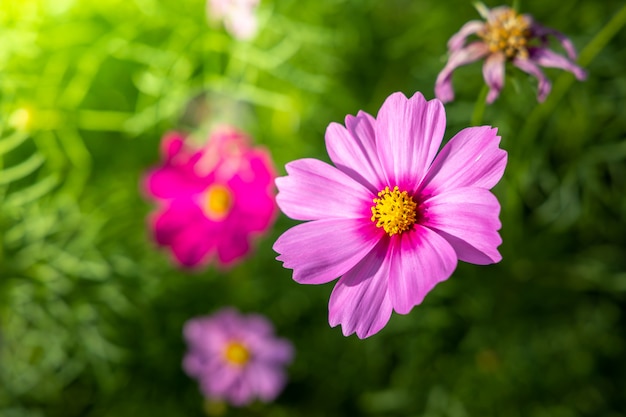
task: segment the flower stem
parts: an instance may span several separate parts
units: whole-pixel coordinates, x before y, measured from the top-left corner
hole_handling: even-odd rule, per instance
[[[478,126],[482,121],[486,105],[486,99],[489,89],[487,85],[483,85],[481,92],[480,92],[476,102],[474,108],[470,123],[471,126]]]

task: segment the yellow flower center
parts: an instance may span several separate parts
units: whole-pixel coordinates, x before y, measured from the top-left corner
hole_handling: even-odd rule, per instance
[[[381,227],[391,236],[401,233],[410,229],[417,220],[417,205],[410,195],[405,191],[400,192],[398,186],[395,186],[392,191],[388,186],[378,193],[378,198],[373,198],[372,215],[371,220],[376,223],[376,227]]]
[[[205,195],[204,211],[207,216],[208,217],[213,220],[219,220],[224,218],[228,213],[232,205],[232,195],[228,188],[222,185],[217,184],[210,186]]]
[[[250,353],[246,346],[239,342],[230,342],[227,346],[225,352],[224,351],[225,358],[229,363],[234,365],[241,366],[245,365],[250,359]]]
[[[499,13],[494,19],[489,20],[478,34],[487,44],[492,53],[501,51],[505,54],[507,58],[511,59],[517,56],[524,58],[528,56],[527,44],[530,37],[530,23],[527,18],[522,15],[517,14],[512,8]]]

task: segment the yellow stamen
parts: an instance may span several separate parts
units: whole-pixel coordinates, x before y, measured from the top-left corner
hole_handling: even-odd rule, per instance
[[[204,211],[207,216],[208,217],[213,220],[219,220],[224,218],[228,213],[232,205],[232,195],[228,188],[222,185],[216,184],[209,187],[205,194],[205,198]]]
[[[531,34],[530,29],[530,23],[525,16],[517,14],[515,10],[511,9],[507,9],[485,23],[484,28],[478,34],[487,43],[489,50],[493,53],[501,51],[505,54],[507,58],[511,59],[517,56],[524,58],[528,56],[527,44]]]
[[[224,351],[225,358],[228,362],[234,365],[241,366],[245,365],[250,359],[250,353],[246,346],[239,342],[230,342],[227,346],[225,352]]]
[[[372,213],[371,221],[376,222],[376,227],[382,227],[391,236],[401,233],[410,229],[417,220],[417,205],[410,195],[405,191],[400,192],[398,186],[395,186],[392,191],[388,186],[378,193],[378,198],[372,199],[375,204],[371,209]]]

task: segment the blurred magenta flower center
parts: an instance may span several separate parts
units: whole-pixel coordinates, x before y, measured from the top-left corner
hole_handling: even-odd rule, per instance
[[[401,233],[410,229],[417,220],[417,212],[416,214],[417,205],[411,196],[405,191],[400,192],[397,185],[391,191],[388,185],[386,188],[378,193],[378,198],[373,199],[374,204],[371,209],[372,213],[371,220],[376,223],[376,227],[381,227],[391,236]]]
[[[219,220],[224,218],[228,213],[232,205],[232,195],[228,188],[219,184],[214,184],[209,187],[205,194],[205,201],[203,206],[206,216],[213,220]]]
[[[505,54],[507,58],[513,58],[517,56],[524,58],[528,56],[527,46],[528,40],[531,36],[530,29],[530,23],[527,18],[522,15],[517,14],[514,9],[508,9],[489,20],[478,34],[487,44],[492,53],[501,51]]]
[[[246,364],[250,359],[250,353],[246,346],[239,342],[230,342],[226,347],[225,353],[225,357],[228,362],[233,365],[242,366]]]

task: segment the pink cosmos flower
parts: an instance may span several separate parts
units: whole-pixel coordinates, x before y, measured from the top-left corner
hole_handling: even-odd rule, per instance
[[[449,60],[436,79],[435,96],[445,103],[454,100],[454,94],[451,82],[452,72],[458,67],[484,58],[483,75],[489,90],[486,101],[491,104],[498,96],[504,85],[505,69],[506,62],[510,62],[516,67],[538,79],[538,101],[542,103],[550,92],[551,84],[539,66],[558,68],[572,72],[578,80],[583,80],[587,77],[585,71],[573,62],[576,58],[576,52],[570,40],[558,31],[540,25],[529,14],[520,15],[512,8],[505,6],[489,9],[480,3],[477,7],[486,22],[474,20],[468,22],[448,41]],[[556,37],[565,50],[569,59],[552,51],[549,47],[549,35]],[[465,45],[467,38],[475,33],[479,39]]]
[[[489,264],[502,260],[497,248],[501,244],[499,213],[500,205],[490,190],[503,175],[507,156],[499,147],[500,138],[495,129],[488,126],[466,128],[453,137],[437,155],[444,133],[446,121],[442,103],[436,99],[427,102],[419,92],[409,100],[401,93],[393,93],[383,104],[376,118],[364,112],[346,116],[345,127],[332,122],[326,130],[326,147],[334,166],[315,159],[300,159],[286,165],[288,176],[277,178],[279,208],[292,219],[308,221],[288,230],[275,242],[274,247],[285,267],[293,270],[293,280],[303,284],[323,284],[340,277],[331,294],[329,305],[330,326],[341,324],[344,336],[356,332],[360,339],[376,333],[386,325],[393,311],[404,314],[420,303],[436,284],[448,278],[460,260],[476,264]]]
[[[145,192],[159,203],[159,209],[151,217],[151,223],[156,243],[170,248],[177,262],[186,267],[202,266],[213,259],[220,265],[229,266],[248,254],[251,248],[251,240],[271,227],[276,217],[275,190],[273,183],[276,175],[269,153],[263,149],[251,147],[248,136],[230,127],[222,127],[213,132],[205,146],[197,148],[187,142],[180,133],[172,133],[165,136],[161,143],[162,164],[148,172],[143,183]]]
[[[256,9],[259,4],[259,0],[208,0],[206,8],[208,18],[212,21],[223,21],[226,30],[234,37],[241,40],[248,40],[255,36],[258,29],[258,23],[256,13]]]
[[[205,397],[211,400],[225,401],[235,406],[244,406],[256,399],[266,402],[274,400],[283,389],[287,380],[284,368],[292,361],[294,354],[293,346],[289,341],[275,337],[272,324],[264,317],[258,314],[242,315],[232,308],[225,308],[210,316],[200,317],[189,320],[184,327],[184,336],[188,345],[188,351],[183,360],[183,368],[189,376],[198,380],[201,391]]]

